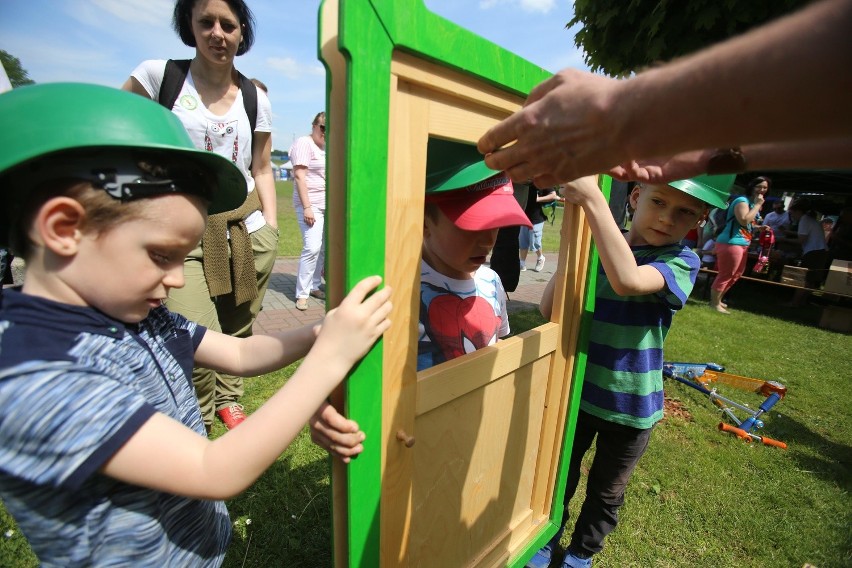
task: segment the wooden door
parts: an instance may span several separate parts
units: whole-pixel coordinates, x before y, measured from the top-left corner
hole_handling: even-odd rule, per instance
[[[578,398],[573,377],[583,370],[582,337],[590,279],[588,269],[595,261],[583,212],[572,205],[565,209],[554,316],[550,323],[422,372],[415,371],[427,143],[430,138],[473,144],[484,131],[522,106],[525,93],[548,75],[545,71],[427,11],[419,0],[325,0],[321,9],[321,55],[329,71],[328,117],[329,283],[332,305],[363,276],[379,272],[394,290],[393,327],[353,373],[335,402],[367,432],[366,451],[349,466],[334,465],[335,566],[519,566],[554,533],[562,513],[562,488],[567,470],[560,460],[564,446],[570,447]]]

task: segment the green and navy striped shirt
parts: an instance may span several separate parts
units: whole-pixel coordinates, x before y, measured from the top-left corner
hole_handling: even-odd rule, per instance
[[[664,289],[656,293],[640,296],[620,296],[615,293],[603,269],[599,270],[587,362],[580,407],[583,411],[608,421],[640,429],[650,428],[663,417],[663,344],[671,324],[674,312],[684,306],[694,284],[700,262],[696,254],[679,244],[661,247],[649,246],[631,247],[638,265],[651,265],[663,275],[666,284]]]

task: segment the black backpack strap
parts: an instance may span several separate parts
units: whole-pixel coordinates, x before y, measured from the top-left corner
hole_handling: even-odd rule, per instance
[[[158,96],[158,102],[167,109],[172,110],[188,74],[191,60],[173,60],[169,59],[166,63],[163,79]],[[256,127],[258,110],[257,89],[256,85],[237,70],[240,88],[242,92],[244,108],[249,120],[252,136]]]
[[[163,79],[158,95],[158,103],[170,110],[172,110],[188,74],[191,60],[173,60],[169,59],[166,63]]]
[[[257,88],[255,84],[241,73],[237,71],[243,98],[244,107],[250,123],[252,136],[256,127],[258,107],[257,92]]]

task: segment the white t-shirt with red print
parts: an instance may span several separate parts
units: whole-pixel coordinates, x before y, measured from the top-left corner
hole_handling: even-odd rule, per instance
[[[223,115],[214,114],[203,103],[197,91],[190,71],[187,76],[172,110],[182,123],[196,148],[212,151],[231,160],[240,170],[246,178],[249,193],[254,190],[255,184],[251,174],[250,167],[252,160],[252,135],[250,122],[245,110],[241,90],[237,95],[230,109]],[[142,62],[131,74],[143,87],[151,98],[156,101],[164,76],[166,60],[148,60]],[[262,89],[257,89],[257,118],[255,132],[271,132],[271,103]],[[258,210],[250,214],[245,220],[247,230],[251,233],[261,228],[265,223],[262,213]]]

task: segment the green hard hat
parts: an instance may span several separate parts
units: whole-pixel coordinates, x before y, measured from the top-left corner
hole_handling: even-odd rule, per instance
[[[727,207],[727,201],[729,197],[730,190],[735,180],[735,174],[727,174],[723,175],[703,175],[688,179],[673,181],[667,184],[694,197],[714,207],[721,208]]]
[[[494,176],[501,172],[489,168],[485,163],[482,156],[474,145],[435,138],[430,138],[427,143],[426,186],[426,193],[431,194],[454,190],[469,186]]]
[[[128,160],[131,156],[152,157],[179,164],[183,171],[189,173],[195,183],[202,179],[211,181],[214,186],[204,193],[211,200],[207,211],[212,214],[235,209],[244,202],[247,191],[246,178],[231,161],[214,153],[195,148],[183,125],[172,112],[155,102],[139,95],[109,87],[78,83],[49,83],[18,88],[0,95],[0,114],[4,119],[4,126],[0,131],[0,147],[5,148],[0,155],[0,202],[3,210],[9,210],[8,203],[33,188],[35,182],[48,178],[69,177],[89,167],[110,167],[112,160]],[[172,192],[186,192],[176,180]]]

